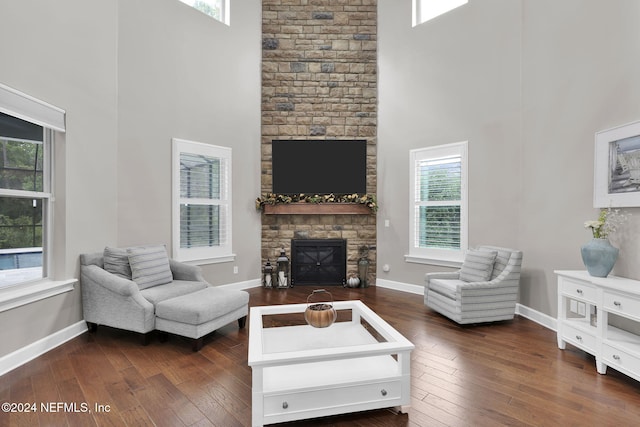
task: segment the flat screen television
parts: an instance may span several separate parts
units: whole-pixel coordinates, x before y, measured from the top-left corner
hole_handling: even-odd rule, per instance
[[[310,195],[366,193],[366,183],[367,147],[366,140],[272,140],[272,170],[273,192],[277,194],[305,194]]]

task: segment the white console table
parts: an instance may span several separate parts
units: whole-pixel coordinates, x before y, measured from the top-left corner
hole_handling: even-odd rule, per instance
[[[585,271],[554,271],[558,277],[558,309],[557,332],[558,348],[563,349],[569,343],[595,356],[597,373],[605,374],[608,366],[640,381],[640,335],[612,326],[609,321],[609,314],[614,314],[634,322],[637,328],[627,328],[640,330],[640,281],[613,276],[601,278],[591,276]]]

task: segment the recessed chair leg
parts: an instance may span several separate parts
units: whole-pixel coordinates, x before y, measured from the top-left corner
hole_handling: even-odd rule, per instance
[[[98,325],[95,323],[91,322],[87,322],[88,332],[91,333],[96,333],[97,331]]]
[[[151,334],[150,332],[148,333],[141,334],[141,341],[143,346],[147,346],[150,343],[151,339]]]
[[[198,352],[203,346],[203,341],[204,337],[200,337],[200,338],[193,339],[192,346],[192,348],[194,352]]]
[[[247,316],[244,316],[238,319],[238,325],[240,329],[243,329],[246,325]]]

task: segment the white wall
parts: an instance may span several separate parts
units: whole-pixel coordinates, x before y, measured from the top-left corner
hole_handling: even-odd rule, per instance
[[[203,266],[205,278],[215,285],[257,279],[260,274],[260,215],[255,211],[254,200],[260,193],[260,103],[261,5],[258,0],[231,3],[231,26],[227,26],[175,0],[120,1],[119,18],[118,117],[118,243],[123,246],[163,242],[171,251],[171,138],[177,138],[230,147],[233,154],[233,250],[237,255],[236,262]],[[238,266],[239,274],[233,274],[233,265]]]
[[[520,303],[556,317],[556,285],[553,269],[583,269],[578,248],[590,238],[582,223],[597,216],[592,201],[594,132],[640,119],[639,97],[640,45],[637,28],[640,8],[639,1],[554,0],[493,0],[473,1],[428,23],[411,29],[411,1],[380,0],[379,54],[380,62],[379,175],[380,216],[391,220],[391,228],[379,227],[378,265],[391,264],[390,273],[378,272],[378,278],[421,285],[425,272],[443,269],[405,263],[402,257],[408,250],[408,189],[408,155],[409,149],[469,139],[470,171],[470,246],[485,243],[517,247],[525,252]],[[639,209],[629,209],[635,216],[615,242],[622,250],[614,274],[640,279],[637,238],[640,221]]]
[[[58,178],[56,186],[56,279],[78,277],[78,258],[80,253],[100,251],[107,245],[122,246],[147,242],[171,243],[171,169],[170,165],[171,137],[178,137],[233,147],[234,155],[234,244],[240,274],[233,275],[231,263],[205,268],[205,277],[214,284],[245,281],[259,277],[260,255],[260,216],[254,210],[253,201],[260,191],[259,143],[260,127],[260,1],[232,2],[232,27],[227,27],[176,0],[94,0],[5,0],[0,3],[0,41],[0,82],[66,110],[67,132],[56,139]],[[75,291],[0,313],[0,358],[82,320],[80,289],[78,285]]]
[[[378,240],[378,265],[390,264],[390,273],[378,271],[378,278],[412,284],[422,284],[425,271],[440,271],[443,268],[406,263],[403,256],[409,251],[409,149],[463,141],[469,141],[469,243],[473,246],[483,243],[517,246],[520,185],[513,177],[519,174],[520,143],[520,78],[519,74],[521,11],[519,2],[494,0],[470,3],[426,24],[411,28],[411,1],[396,2],[381,0],[379,4],[379,96],[378,193],[380,201]],[[384,227],[384,219],[390,219],[390,227]]]
[[[55,214],[56,227],[55,234],[55,279],[77,277],[79,253],[99,247],[106,242],[115,243],[117,229],[116,190],[114,184],[116,175],[117,103],[117,3],[108,1],[92,2],[81,1],[12,0],[0,2],[0,41],[0,82],[18,90],[66,110],[67,135],[57,135],[55,145],[57,164]],[[78,285],[75,291],[0,313],[0,357],[81,320],[80,291]]]

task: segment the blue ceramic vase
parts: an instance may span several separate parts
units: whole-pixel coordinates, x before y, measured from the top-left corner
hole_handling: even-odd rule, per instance
[[[596,277],[607,277],[607,276],[613,268],[617,260],[619,249],[611,245],[608,239],[604,238],[593,238],[592,240],[581,247],[581,252],[583,261],[590,275]]]

